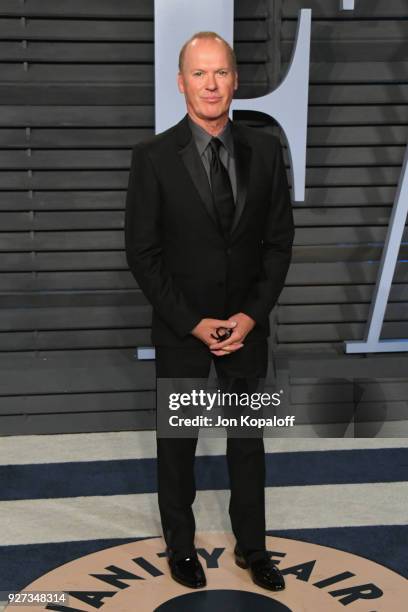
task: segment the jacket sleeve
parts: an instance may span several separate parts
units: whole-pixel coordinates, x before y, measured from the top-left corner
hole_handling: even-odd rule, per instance
[[[128,265],[139,286],[158,314],[172,329],[180,337],[186,337],[202,318],[187,302],[182,292],[175,286],[171,277],[164,269],[162,256],[161,223],[160,213],[161,209],[161,200],[160,187],[151,161],[145,149],[137,144],[132,150],[132,154],[125,208],[125,248]]]
[[[273,170],[272,190],[269,210],[263,236],[262,253],[262,270],[260,280],[255,283],[251,289],[241,311],[254,319],[257,324],[263,325],[268,318],[270,312],[276,303],[283,288],[291,260],[294,235],[294,224],[291,199],[283,157],[282,148],[279,138],[275,137],[276,143]]]

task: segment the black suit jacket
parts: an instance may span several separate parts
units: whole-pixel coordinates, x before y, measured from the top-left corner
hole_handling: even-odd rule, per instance
[[[139,286],[153,307],[152,338],[153,345],[176,346],[196,346],[199,341],[189,333],[201,319],[207,317],[224,319],[238,312],[245,312],[257,322],[254,328],[248,335],[245,342],[259,341],[269,335],[269,314],[276,302],[284,284],[291,258],[294,229],[291,201],[280,141],[275,136],[232,122],[237,178],[237,203],[230,237],[226,241],[217,224],[209,182],[185,116],[179,123],[167,130],[133,147],[126,202],[125,223],[125,245],[128,264]]]

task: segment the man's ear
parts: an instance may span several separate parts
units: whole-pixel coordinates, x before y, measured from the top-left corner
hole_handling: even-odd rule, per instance
[[[178,88],[180,93],[184,93],[184,82],[183,75],[179,71],[177,75],[177,80]]]
[[[235,76],[234,90],[237,90],[238,88],[238,74],[236,71]]]

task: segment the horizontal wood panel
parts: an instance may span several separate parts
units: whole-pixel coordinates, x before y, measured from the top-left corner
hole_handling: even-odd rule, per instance
[[[8,85],[0,83],[0,94],[3,104],[19,106],[30,105],[34,99],[36,107],[53,105],[58,106],[65,106],[68,100],[72,106],[90,106],[94,105],[96,110],[106,105],[131,105],[136,102],[141,105],[153,105],[154,95],[154,88],[153,83],[115,83],[95,82],[90,85],[85,82],[54,84],[51,88],[49,83],[36,82],[26,83],[21,81]],[[248,85],[243,84],[242,90],[244,93],[243,97],[251,97],[244,92],[248,92]]]
[[[362,303],[366,303],[370,302],[373,294],[374,285],[361,285],[357,284],[353,285],[333,284],[326,286],[285,286],[279,298],[279,309],[285,304],[345,304],[349,302],[354,303],[358,302]],[[404,302],[408,301],[408,285],[394,283],[390,291],[390,301],[395,302],[399,301]]]
[[[2,230],[9,231],[38,230],[45,230],[95,229],[124,228],[124,211],[98,211],[52,212],[37,212],[33,214],[30,212],[0,212],[0,222]]]
[[[306,164],[309,166],[331,167],[336,166],[367,166],[372,165],[376,166],[393,165],[401,166],[403,161],[406,145],[400,146],[363,147],[354,145],[350,147],[344,147],[338,146],[334,148],[328,147],[323,148],[319,147],[308,147],[306,154]],[[287,166],[289,166],[289,158],[287,155],[285,159]]]
[[[72,105],[95,106],[132,105],[136,99],[139,105],[154,105],[154,91],[153,82],[132,82],[128,83],[124,82],[117,83],[113,82],[80,82],[65,84],[61,82],[51,88],[46,84],[39,82],[24,82],[20,81],[7,85],[0,84],[0,92],[3,105],[22,105],[29,104],[34,98],[37,106],[64,106],[68,98]],[[312,82],[309,87],[309,102],[311,106],[318,104],[378,104],[402,104],[406,102],[406,83],[388,83],[383,85],[376,83],[366,83],[362,85],[355,83],[347,83],[326,85],[322,83],[315,84]],[[239,87],[234,97],[247,99],[268,93],[269,89],[264,82],[262,85],[263,91],[259,92],[259,87],[249,81],[243,81],[241,75]]]
[[[47,191],[45,192],[37,191],[31,194],[27,192],[8,192],[4,191],[1,193],[0,208],[1,212],[27,210],[33,211],[50,210],[56,211],[73,210],[84,210],[124,209],[126,194],[125,190],[116,190],[112,191],[108,190],[90,191]]]
[[[286,358],[295,357],[301,355],[313,357],[316,354],[322,354],[328,357],[334,357],[338,358],[343,356],[345,352],[344,341],[339,342],[293,342],[289,343],[279,342],[274,350],[274,352],[277,356]]]
[[[319,62],[310,64],[310,81],[313,82],[337,83],[348,82],[367,83],[380,81],[387,82],[401,81],[406,82],[407,78],[408,61],[404,61],[382,62],[366,61],[364,62],[337,62],[330,64]],[[284,63],[281,69],[285,70],[287,67]],[[407,23],[406,33],[408,36],[408,25]]]
[[[309,148],[312,146],[318,146],[324,144],[329,147],[350,145],[354,146],[369,145],[382,145],[373,152],[380,152],[383,147],[401,145],[405,147],[408,140],[408,128],[404,126],[395,125],[377,126],[359,126],[355,127],[351,130],[347,127],[338,126],[324,127],[309,127],[307,133],[307,140]]]
[[[302,437],[301,428],[306,427],[311,429],[315,428],[314,435],[324,437],[340,437],[345,435],[345,431],[341,434],[337,429],[341,423],[344,430],[353,427],[355,437],[370,437],[369,432],[376,432],[385,422],[388,427],[397,428],[405,418],[402,402],[395,402],[384,400],[384,403],[364,402],[358,403],[348,398],[347,390],[343,390],[344,399],[340,399],[336,396],[334,388],[333,394],[328,396],[322,401],[303,403],[291,402],[290,413],[296,417],[296,431],[290,436]],[[324,427],[325,431],[318,434],[317,429]],[[387,407],[386,418],[384,412]],[[309,399],[307,393],[305,399]]]
[[[1,351],[48,349],[71,348],[125,347],[146,346],[151,345],[150,334],[146,327],[151,323],[151,308],[133,308],[133,312],[124,313],[124,308],[106,309],[108,308],[94,308],[95,315],[92,319],[92,313],[77,308],[53,309],[61,312],[52,313],[48,320],[44,319],[47,309],[32,309],[28,311],[21,308],[10,311],[0,311]],[[292,329],[291,324],[326,323],[343,323],[366,322],[369,308],[368,304],[360,304],[279,306],[278,311],[278,324],[287,325],[287,330]],[[408,322],[408,313],[404,303],[388,303],[384,321]],[[282,339],[289,341],[289,337],[283,334]],[[32,332],[18,330],[33,330]]]
[[[74,270],[110,270],[127,269],[128,267],[124,251],[98,251],[92,252],[86,251],[72,252],[51,252],[10,253],[2,254],[0,261],[0,271],[29,271]]]
[[[296,228],[307,226],[327,226],[350,225],[354,226],[361,225],[388,225],[391,211],[391,207],[370,206],[358,208],[350,207],[335,207],[327,209],[326,207],[305,208],[307,206],[299,207],[295,206],[293,211]]]
[[[151,305],[139,306],[94,306],[84,307],[76,306],[66,307],[32,308],[15,308],[11,309],[5,308],[0,308],[0,332],[26,330],[54,330],[58,329],[69,330],[76,330],[80,332],[96,329],[104,330],[104,328],[134,328],[147,327],[151,318]],[[143,335],[146,330],[140,330]]]
[[[16,291],[24,291],[77,290],[116,290],[133,289],[137,287],[136,281],[129,270],[122,271],[99,271],[77,272],[73,271],[45,272],[38,272],[34,275],[26,272],[16,273],[1,273],[0,279],[3,292]],[[374,283],[377,277],[378,269],[378,262],[332,262],[328,263],[291,263],[286,281],[286,286],[333,285],[334,281],[339,284],[349,284]],[[397,262],[394,278],[394,283],[408,283],[408,267],[406,262]]]
[[[155,411],[156,399],[154,391],[137,391],[135,392],[115,392],[62,395],[51,394],[47,395],[25,395],[18,397],[14,396],[0,397],[0,410],[2,417],[22,414],[31,415],[39,414],[48,415],[54,414],[56,405],[60,414],[72,414],[74,403],[76,414],[97,411],[112,413],[128,410],[133,411]]]
[[[314,168],[308,168],[306,171],[306,182],[308,186],[320,186],[334,187],[339,186],[388,185],[397,185],[401,172],[401,168],[397,166],[395,167],[386,167],[382,166],[376,167],[362,167],[347,167],[337,168],[331,167],[326,169]]]
[[[2,293],[1,298],[2,308],[43,307],[48,304],[53,307],[62,306],[106,306],[113,305],[117,307],[125,305],[133,305],[141,307],[149,304],[141,291],[135,287],[131,289],[118,290],[109,292],[94,290],[87,291],[86,288],[79,293],[73,293],[63,291],[55,292],[43,290],[39,293],[28,293],[24,292]],[[336,285],[330,285],[323,286],[285,286],[278,300],[279,308],[286,304],[332,304],[359,303],[367,303],[371,301],[374,285],[370,284]],[[390,292],[390,302],[408,302],[408,285],[394,283]]]
[[[23,149],[68,149],[72,147],[79,149],[104,148],[121,149],[132,146],[142,140],[152,137],[154,133],[153,128],[97,128],[89,129],[61,128],[44,128],[36,127],[27,129],[18,127],[10,129],[0,128],[0,146],[18,150]],[[307,136],[308,150],[319,145],[331,146],[359,145],[406,146],[408,138],[408,127],[398,125],[375,126],[359,126],[351,130],[344,126],[321,127],[308,127]]]
[[[1,294],[1,304],[3,309],[12,308],[55,308],[86,307],[90,306],[95,307],[112,307],[119,308],[123,306],[132,306],[136,308],[151,307],[141,290],[136,289],[132,290],[106,292],[102,291],[83,291],[78,293],[64,292],[60,292],[22,293]]]
[[[406,403],[386,400],[379,402],[360,402],[352,401],[336,402],[336,398],[329,399],[324,402],[316,403],[311,402],[306,404],[291,402],[291,413],[296,415],[296,431],[300,432],[299,426],[310,427],[310,436],[329,437],[341,437],[347,435],[345,430],[349,429],[350,424],[353,428],[355,437],[373,437],[381,435],[385,437],[391,437],[390,431],[394,431],[394,436],[401,437],[401,424],[406,421],[405,417]],[[328,424],[323,432],[318,424]],[[338,429],[339,423],[343,423],[343,432]],[[386,420],[384,418],[386,410]]]
[[[2,105],[2,112],[0,116],[0,125],[8,128],[12,126],[35,127],[62,127],[66,128],[75,127],[83,127],[87,128],[98,127],[102,128],[127,126],[132,127],[154,127],[154,108],[150,105],[137,105],[99,106],[79,107],[67,105],[47,106],[33,104],[29,106],[22,106]]]
[[[367,321],[369,308],[369,304],[351,303],[346,304],[302,305],[295,306],[281,305],[278,310],[278,322],[282,324],[313,323]],[[390,321],[408,321],[408,309],[405,303],[389,303],[386,310],[385,316],[385,320]]]
[[[322,206],[326,207],[339,206],[374,206],[382,204],[392,204],[396,193],[396,186],[384,186],[380,185],[372,186],[369,185],[365,186],[333,186],[329,189],[316,186],[305,188],[305,201],[296,203],[296,207],[313,206]]]
[[[126,194],[125,187],[121,190],[107,190],[45,191],[37,190],[31,194],[24,192],[3,191],[0,200],[0,211],[4,212],[21,210],[32,211],[50,210],[54,211],[73,210],[85,210],[124,209]],[[396,185],[392,186],[358,186],[354,187],[344,186],[333,187],[329,190],[322,187],[305,187],[305,202],[297,202],[294,208],[294,213],[299,215],[301,210],[311,207],[325,207],[326,214],[330,215],[330,207],[341,208],[348,207],[356,209],[355,215],[359,214],[357,211],[364,207],[379,207],[379,218],[382,218],[381,206],[392,204],[396,193]]]
[[[0,172],[0,189],[5,190],[19,189],[24,190],[32,189],[36,190],[53,189],[85,189],[87,185],[91,189],[124,189],[128,183],[129,171],[112,169],[103,171],[89,170],[78,170],[54,171],[40,170],[33,172],[31,177],[27,172],[15,170]],[[397,185],[402,170],[399,166],[391,167],[381,166],[371,167],[362,167],[331,167],[322,169],[310,167],[306,170],[306,182],[308,186],[342,186]],[[292,177],[288,176],[289,184]]]
[[[57,40],[108,41],[135,41],[144,42],[153,41],[154,33],[153,19],[118,20],[104,19],[99,20],[77,19],[44,19],[40,18],[24,21],[19,18],[11,18],[3,17],[0,23],[0,38],[8,40],[48,40],[53,41]]]
[[[339,262],[335,263],[297,263],[290,266],[286,281],[286,285],[328,285],[348,283],[352,284],[365,282],[366,283],[375,282],[377,278],[379,265],[377,262],[370,263],[370,262]],[[395,283],[400,283],[408,282],[408,266],[406,262],[397,262],[394,278]]]
[[[332,20],[317,19],[317,15],[313,15],[311,30],[311,36],[314,41],[324,40],[337,41],[367,41],[372,40],[380,41],[389,39],[402,42],[407,39],[408,29],[408,23],[406,20],[406,6],[405,8],[404,19],[397,19],[398,15],[388,15],[395,18],[381,19],[379,15],[374,19],[358,20],[356,12],[349,12],[350,19],[346,19],[348,11],[338,11],[338,15],[342,19]],[[297,26],[297,21],[293,20],[284,20],[282,23],[281,40],[294,40]],[[362,0],[356,0],[357,5]]]
[[[144,361],[139,362],[134,350],[130,349],[114,349],[106,348],[95,350],[76,350],[68,351],[60,350],[19,353],[4,353],[0,354],[0,373],[24,369],[25,370],[33,370],[62,369],[67,370],[71,368],[79,368],[85,370],[89,369],[93,364],[96,367],[128,368],[130,366],[138,367],[140,363],[148,363]]]
[[[400,123],[407,124],[408,110],[405,105],[377,106],[370,106],[366,105],[358,106],[339,106],[333,105],[325,107],[316,105],[309,108],[308,115],[308,125],[311,126],[323,125],[327,124],[332,126],[341,125],[369,125],[374,126],[384,124],[396,125]]]
[[[28,232],[0,233],[0,250],[14,251],[35,250],[87,250],[124,249],[124,241],[123,230],[111,231],[102,231],[77,231],[43,232],[39,231],[32,234]]]
[[[139,128],[130,126],[126,128],[93,128],[89,129],[59,128],[25,128],[0,129],[0,146],[10,149],[23,150],[47,149],[60,150],[74,148],[78,150],[90,148],[100,149],[107,148],[121,149],[130,148],[138,142],[154,136],[154,128]]]
[[[141,128],[130,126],[126,128],[101,128],[97,127],[85,129],[49,127],[45,128],[37,127],[30,128],[27,132],[22,126],[9,129],[0,128],[0,146],[10,148],[9,152],[26,155],[29,148],[34,155],[35,149],[51,149],[67,153],[71,147],[79,151],[86,149],[103,149],[107,148],[118,149],[130,148],[135,144],[154,135],[153,127],[147,128]],[[405,147],[408,140],[408,126],[400,125],[356,126],[351,130],[345,125],[327,127],[309,126],[307,132],[307,152],[310,156],[313,147],[345,146],[350,145],[354,146],[381,145],[385,147]],[[287,145],[283,139],[284,149]],[[381,153],[380,147],[377,152]]]
[[[36,414],[29,415],[23,414],[1,416],[1,435],[24,435],[90,432],[150,430],[155,429],[156,423],[155,412],[125,408],[123,411],[90,411],[85,413],[71,412],[72,413]],[[61,397],[56,395],[54,405],[58,406]]]
[[[52,211],[48,212],[36,211],[34,215],[32,212],[0,212],[0,224],[2,231],[47,230],[95,229],[124,228],[124,211],[105,211],[101,210],[91,211],[78,211],[72,212],[63,210],[56,212]],[[312,227],[323,226],[343,226],[348,225],[357,226],[362,225],[366,226],[373,225],[383,226],[388,224],[391,211],[391,207],[367,207],[363,208],[341,207],[329,209],[321,208],[298,208],[294,206],[294,215],[296,228],[308,226]]]
[[[362,244],[322,246],[324,245],[308,246],[294,246],[292,253],[292,263],[340,262],[367,261],[380,261],[383,250],[383,244],[379,243],[375,245]],[[398,256],[400,260],[404,260],[408,259],[408,245],[405,243],[400,247]]]
[[[25,272],[17,273],[1,273],[0,278],[1,292],[20,291],[30,292],[33,291],[59,291],[63,290],[67,291],[98,290],[113,291],[117,290],[134,289],[137,287],[136,282],[129,270],[123,271],[63,272],[39,272],[34,274]]]
[[[56,84],[63,82],[79,82],[83,81],[87,83],[98,82],[119,82],[126,81],[131,82],[154,83],[154,65],[136,64],[97,64],[87,63],[61,64],[31,63],[28,71],[24,69],[24,63],[0,63],[0,80],[15,83],[21,81],[25,83],[40,82],[45,86],[51,81]],[[239,74],[243,81],[249,81],[254,84],[267,84],[266,67],[262,64],[240,64],[239,69]]]
[[[327,342],[347,340],[361,340],[364,336],[366,329],[366,323],[338,322],[340,323],[304,324],[280,325],[277,331],[279,342]],[[382,339],[391,339],[408,338],[408,321],[399,321],[397,322],[384,322],[382,330]]]
[[[100,19],[45,19],[39,18],[28,20],[24,23],[18,18],[10,18],[4,17],[0,23],[0,38],[11,40],[48,40],[52,41],[61,40],[82,41],[118,41],[126,42],[131,41],[146,42],[153,41],[154,34],[153,19],[144,20]],[[247,20],[243,19],[235,22],[234,37],[236,41],[267,41],[267,26],[264,20],[260,19]]]
[[[124,270],[128,267],[124,251],[108,251],[80,252],[70,251],[64,252],[30,251],[32,252],[2,253],[0,260],[0,272],[23,271],[87,270]],[[294,246],[292,254],[292,263],[299,263],[306,262],[313,263],[334,262],[379,261],[382,255],[383,248],[382,244],[374,245],[356,244],[352,245],[340,245]],[[404,244],[399,251],[399,259],[408,259],[408,245]]]
[[[51,105],[62,106],[69,100],[71,104],[77,106],[81,105],[86,106],[94,105],[96,109],[107,105],[133,105],[137,99],[137,104],[153,105],[154,99],[154,91],[153,82],[115,82],[95,81],[89,84],[85,81],[72,83],[59,82],[50,87],[50,83],[17,81],[9,85],[0,84],[0,93],[3,104],[12,105],[30,105],[34,99],[36,106],[47,106]],[[247,99],[266,94],[269,89],[268,83],[264,82],[257,84],[243,80],[240,66],[239,65],[240,79],[239,89],[236,97]]]
[[[333,105],[346,104],[398,104],[405,103],[408,99],[408,84],[403,82],[399,83],[395,82],[386,84],[378,83],[370,83],[360,84],[356,83],[328,84],[322,83],[316,84],[310,83],[308,101],[310,105],[335,104]],[[367,126],[367,130],[372,130],[371,126]],[[392,140],[393,144],[398,141]],[[367,54],[367,58],[372,56]]]
[[[334,402],[337,394],[337,401],[353,400],[354,385],[352,381],[341,384],[292,385],[291,390],[291,399],[294,403],[303,404],[303,403],[316,402],[322,403],[327,401]],[[357,383],[359,388],[358,403],[363,402],[379,403],[379,399],[390,402],[397,402],[406,400],[408,393],[408,382],[400,381],[377,381],[373,382],[367,381],[360,381]],[[355,396],[354,401],[357,403]]]
[[[96,106],[111,106],[120,103],[120,105],[132,105],[136,99],[138,105],[154,105],[154,91],[153,82],[145,83],[107,82],[79,82],[67,84],[59,83],[52,88],[40,82],[17,82],[9,85],[0,84],[1,99],[4,105],[20,105],[29,104],[34,98],[37,106],[64,106],[69,98],[71,105]],[[366,83],[362,85],[355,83],[330,84],[320,83],[316,84],[312,82],[309,87],[309,105],[336,104],[402,104],[407,102],[407,84],[403,82],[382,84],[374,83]],[[241,77],[239,87],[236,93],[235,97],[244,99],[266,94],[268,90],[263,83],[264,90],[261,94],[256,91],[257,87],[249,82],[243,82]]]
[[[58,394],[108,392],[150,391],[155,389],[154,362],[145,361],[123,364],[111,364],[98,360],[97,351],[91,351],[94,356],[93,360],[85,365],[86,361],[82,359],[78,351],[73,351],[70,363],[67,355],[62,362],[58,359],[39,359],[21,359],[20,363],[30,364],[23,376],[21,370],[18,366],[19,361],[15,360],[6,368],[2,368],[0,372],[0,382],[3,396],[39,394]],[[10,359],[10,354],[4,353],[4,359]],[[77,359],[74,364],[75,355]]]
[[[0,16],[48,17],[52,16],[70,19],[77,17],[87,18],[91,17],[117,19],[119,14],[120,18],[153,19],[154,13],[153,3],[149,0],[119,0],[86,0],[70,0],[68,4],[62,0],[24,0],[24,5],[20,5],[13,0],[2,0],[0,7]],[[252,0],[239,0],[234,7],[234,15],[235,19],[250,18],[265,18],[268,14],[268,5],[266,0],[260,0],[254,5]]]
[[[356,383],[377,380],[381,382],[385,379],[392,379],[398,381],[399,378],[405,378],[408,367],[408,356],[403,354],[386,354],[358,355],[345,355],[341,358],[332,359],[326,356],[318,357],[314,356],[312,359],[298,358],[292,358],[288,361],[289,367],[289,375],[294,384],[299,383],[315,383],[319,381],[323,371],[325,377],[334,379],[339,378],[350,379],[355,379]]]
[[[0,189],[22,189],[26,190],[31,189],[59,189],[63,190],[68,189],[85,189],[87,185],[92,189],[121,189],[125,188],[128,182],[129,174],[129,170],[123,171],[118,170],[104,171],[68,171],[44,171],[35,171],[31,177],[27,172],[11,171],[0,173]]]
[[[52,62],[54,64],[76,62],[97,63],[108,65],[113,63],[138,62],[154,64],[154,42],[83,42],[54,42],[30,41],[30,46],[24,47],[18,42],[11,41],[9,42],[0,42],[0,62],[19,62],[42,63]],[[238,63],[249,63],[266,62],[268,58],[266,43],[238,42],[234,47]]]
[[[366,61],[369,57],[371,62],[399,62],[407,60],[407,52],[404,46],[402,39],[381,39],[380,44],[378,40],[363,40],[353,41],[341,39],[331,38],[324,40],[315,40],[312,36],[310,50],[310,59],[312,63],[321,62],[357,62]],[[288,63],[293,53],[293,41],[285,41],[282,45],[282,59],[284,63]]]
[[[330,231],[323,227],[303,228],[297,228],[295,236],[295,244],[299,245],[326,244],[334,244],[341,243],[346,244],[370,242],[384,242],[387,233],[388,227],[373,227],[366,226],[362,227],[330,227]],[[408,236],[408,227],[403,232],[403,240],[406,241]]]
[[[33,40],[28,46],[22,46],[20,41],[0,41],[0,62],[58,63],[73,62],[100,63],[105,64],[117,62],[140,62],[153,65],[154,59],[154,41],[144,42],[47,42]],[[245,42],[241,52],[247,54]]]
[[[99,169],[128,168],[130,164],[130,154],[128,150],[87,150],[83,148],[78,150],[57,151],[53,150],[34,150],[29,152],[26,150],[0,151],[0,170],[29,169],[37,170],[58,169]],[[308,146],[306,153],[306,165],[311,166],[328,167],[361,165],[368,166],[379,166],[396,165],[401,166],[404,156],[406,146],[383,146],[378,148],[357,146],[347,147],[314,147]],[[288,152],[285,148],[285,164],[289,167],[289,159]]]
[[[112,348],[133,347],[150,346],[151,342],[150,337],[150,329],[128,329],[124,327],[115,329],[81,330],[43,331],[36,330],[32,332],[22,332],[18,331],[4,332],[0,332],[0,351],[21,351],[44,350],[67,349],[65,350],[88,348],[103,348],[108,347]]]
[[[381,18],[398,17],[406,17],[407,11],[406,0],[375,0],[375,5],[373,5],[373,0],[355,0],[355,7],[353,11],[340,11],[340,0],[307,0],[307,7],[312,9],[314,18],[330,17],[345,20],[348,18],[353,19],[364,18],[368,20]],[[305,8],[305,4],[304,0],[285,0],[282,4],[282,18],[296,18],[298,12],[301,8]]]
[[[154,112],[152,106],[138,106],[134,105],[85,107],[67,106],[34,106],[30,107],[3,105],[0,120],[0,126],[9,128],[13,126],[20,127],[54,127],[62,124],[66,127],[101,127],[152,127],[154,123]],[[355,106],[333,105],[329,107],[322,105],[310,106],[308,113],[308,128],[315,126],[368,125],[408,125],[408,110],[406,105],[400,104],[385,106],[371,106],[366,104]]]
[[[113,230],[89,231],[84,229],[83,231],[42,231],[0,232],[0,251],[43,251],[52,250],[65,251],[85,250],[93,251],[124,249],[124,241],[123,230]],[[347,227],[331,227],[329,232],[326,227],[313,227],[307,228],[297,227],[295,235],[295,245],[333,245],[340,244],[345,245],[374,242],[383,243],[388,230],[388,226],[376,227],[365,226]],[[405,228],[403,238],[406,242],[408,235],[408,228]]]
[[[118,16],[139,19],[153,19],[154,10],[151,0],[119,0],[87,0],[86,3],[80,0],[70,0],[69,4],[61,0],[25,0],[23,5],[19,4],[12,0],[2,0],[0,7],[0,13],[1,17],[10,16],[47,17],[52,16],[66,18],[82,17],[117,18]]]
[[[27,83],[39,81],[46,85],[47,82],[82,81],[97,81],[108,80],[112,82],[120,82],[123,80],[129,80],[135,82],[154,82],[154,66],[145,64],[108,64],[106,63],[102,65],[89,63],[59,64],[30,63],[29,70],[24,69],[24,64],[19,62],[14,63],[9,62],[0,64],[0,80],[14,82],[22,81]]]

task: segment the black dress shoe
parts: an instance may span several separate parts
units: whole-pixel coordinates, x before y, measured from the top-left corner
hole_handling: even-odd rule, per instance
[[[172,554],[168,552],[168,562],[172,578],[181,584],[190,588],[201,588],[206,586],[206,579],[204,571],[200,562],[198,559],[196,554],[176,560]]]
[[[267,555],[252,561],[248,561],[239,549],[236,546],[234,551],[235,561],[238,566],[244,569],[250,569],[251,576],[254,583],[261,587],[274,591],[279,591],[285,589],[285,581],[280,571],[273,563]]]

